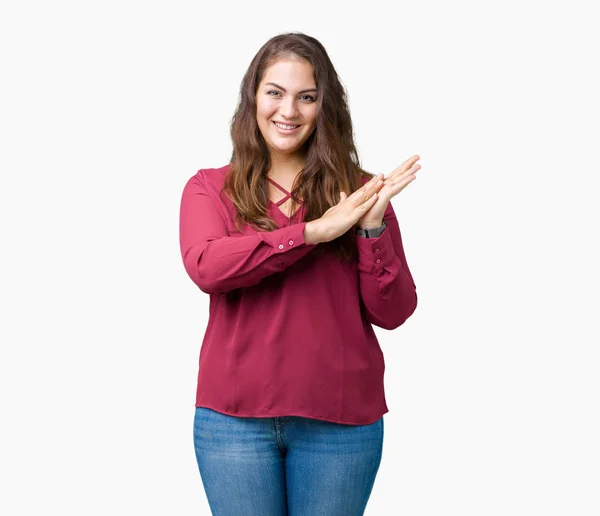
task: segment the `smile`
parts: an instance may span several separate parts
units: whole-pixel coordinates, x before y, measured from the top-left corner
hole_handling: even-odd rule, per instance
[[[273,122],[274,124],[277,128],[280,133],[285,134],[291,134],[297,131],[300,126],[301,125],[292,125],[282,124],[275,122]]]

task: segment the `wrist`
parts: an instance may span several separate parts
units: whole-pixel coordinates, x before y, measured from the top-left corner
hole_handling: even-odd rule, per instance
[[[323,235],[317,220],[313,220],[306,223],[304,229],[304,237],[305,243],[315,245],[324,241]]]
[[[374,229],[379,227],[383,225],[383,219],[379,219],[381,220],[373,222],[359,224],[358,223],[357,228],[362,230],[367,229]]]

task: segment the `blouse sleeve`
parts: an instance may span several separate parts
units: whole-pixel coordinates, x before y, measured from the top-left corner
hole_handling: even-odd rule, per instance
[[[416,309],[417,303],[417,295],[415,285],[405,257],[399,225],[391,201],[387,206],[384,216],[387,227],[379,237],[373,238],[356,237],[359,255],[358,265],[360,294],[369,320],[372,324],[388,330],[395,329],[404,323]]]
[[[297,261],[314,248],[316,244],[307,244],[304,239],[304,229],[306,222],[298,223],[269,232],[259,232],[255,235],[231,237],[224,220],[205,186],[203,176],[199,173],[191,178],[184,187],[180,209],[180,247],[185,269],[194,283],[205,293],[223,293],[237,288],[255,285],[264,277],[283,270]]]

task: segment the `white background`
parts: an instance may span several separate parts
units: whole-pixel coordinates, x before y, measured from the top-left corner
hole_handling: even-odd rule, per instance
[[[368,2],[361,7],[321,2],[120,2],[5,2],[0,10],[1,284],[2,307],[0,372],[2,415],[0,513],[8,515],[210,515],[194,456],[192,430],[198,355],[208,313],[208,298],[186,276],[179,253],[178,214],[182,186],[198,169],[225,166],[231,154],[229,127],[244,72],[261,45],[279,32],[302,31],[323,42],[348,92],[362,166],[372,172],[389,172],[414,153],[421,156],[419,177],[392,201],[402,229],[406,253],[418,289],[419,305],[414,315],[396,331],[377,330],[386,360],[386,393],[390,411],[385,417],[384,454],[366,514],[415,516],[600,515],[600,405],[598,304],[598,220],[599,129],[598,28],[588,2]]]

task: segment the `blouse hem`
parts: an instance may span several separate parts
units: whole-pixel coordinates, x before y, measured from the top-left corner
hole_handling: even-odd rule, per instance
[[[235,417],[264,418],[269,418],[291,416],[301,417],[335,423],[348,425],[359,426],[373,424],[390,411],[386,408],[379,416],[372,420],[366,422],[356,423],[358,422],[345,421],[319,416],[304,414],[293,411],[284,411],[275,416],[273,414],[253,413],[235,413],[203,403],[200,404],[196,403],[195,408],[207,408],[226,415]]]

